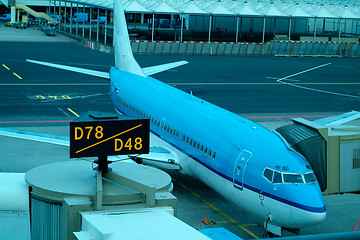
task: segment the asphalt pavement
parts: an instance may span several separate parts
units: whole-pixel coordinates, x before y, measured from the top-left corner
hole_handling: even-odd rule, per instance
[[[234,112],[245,116],[270,128],[289,123],[292,117],[304,116],[310,120],[353,110],[359,110],[360,89],[359,91],[360,58],[300,58],[278,57],[226,57],[204,56],[159,56],[137,55],[136,58],[142,67],[186,59],[190,64],[153,76],[156,78]],[[108,93],[108,81],[102,79],[26,63],[26,58],[106,71],[114,64],[113,55],[92,50],[82,47],[80,43],[58,34],[54,37],[46,36],[36,29],[10,29],[0,27],[0,127],[9,127],[49,133],[68,135],[68,126],[69,122],[88,110],[114,112]],[[200,182],[187,176],[172,171],[175,186],[174,193],[179,203],[179,218],[195,228],[224,227],[245,239],[254,238],[249,232],[258,237],[262,236],[263,228],[253,217],[227,201]],[[51,162],[69,161],[69,148],[22,140],[0,137],[0,171],[9,172],[25,172],[34,167]],[[320,225],[302,229],[302,234],[324,233],[350,231],[360,216],[359,195],[353,194],[325,196],[328,212],[327,219]],[[205,217],[215,224],[205,225],[202,221]],[[21,35],[23,41],[11,41]]]

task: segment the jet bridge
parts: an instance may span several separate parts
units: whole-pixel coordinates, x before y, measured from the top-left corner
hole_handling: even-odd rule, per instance
[[[324,191],[327,189],[327,164],[326,160],[327,156],[326,148],[327,148],[325,139],[321,135],[319,132],[314,129],[307,126],[296,123],[295,124],[287,125],[276,129],[287,141],[291,146],[295,150],[301,154],[307,159],[315,174],[319,183],[321,190]]]
[[[306,158],[313,169],[321,188],[324,194],[329,194],[360,191],[360,120],[360,112],[354,111],[331,117],[320,119],[312,122],[302,118],[295,118],[291,120],[295,123],[279,128],[275,130],[282,135],[292,147]]]

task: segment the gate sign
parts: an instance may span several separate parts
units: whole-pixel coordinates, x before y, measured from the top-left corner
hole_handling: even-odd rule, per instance
[[[149,124],[150,124],[149,119],[130,118],[128,117],[89,111],[70,123],[70,158],[103,156],[137,154],[145,154],[149,153],[149,139],[150,135]]]

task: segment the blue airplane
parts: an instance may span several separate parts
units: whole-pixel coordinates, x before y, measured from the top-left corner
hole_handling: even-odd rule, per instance
[[[188,63],[183,61],[145,68],[141,68],[136,61],[132,53],[125,18],[121,1],[114,1],[114,11],[115,67],[111,68],[110,73],[32,60],[26,60],[29,62],[100,77],[110,79],[110,93],[112,102],[119,113],[130,116],[150,119],[151,138],[150,143],[152,148],[149,154],[137,156],[137,160],[160,167],[177,169],[200,180],[226,198],[260,219],[263,223],[268,235],[280,235],[283,229],[295,230],[320,223],[326,218],[326,210],[321,190],[314,174],[309,164],[305,158],[293,150],[281,136],[274,132],[266,129],[256,123],[150,77],[151,75]],[[0,134],[63,145],[69,145],[68,139],[54,139],[29,133],[0,129]]]

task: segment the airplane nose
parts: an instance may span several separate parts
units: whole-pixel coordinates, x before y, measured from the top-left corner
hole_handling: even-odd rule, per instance
[[[318,224],[324,221],[326,217],[326,213],[325,206],[323,210],[324,211],[309,211],[301,209],[294,207],[292,207],[292,218],[294,225],[297,225],[296,228],[300,228],[304,227],[311,226]]]

